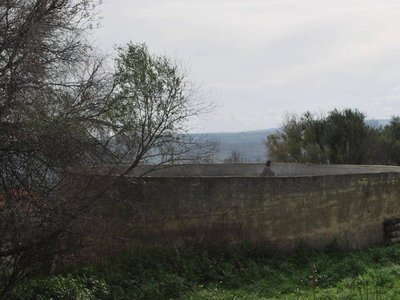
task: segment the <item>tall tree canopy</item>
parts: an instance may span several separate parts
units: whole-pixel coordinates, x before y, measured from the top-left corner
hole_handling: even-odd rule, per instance
[[[188,138],[185,134],[185,122],[190,118],[209,113],[213,108],[197,94],[194,87],[179,67],[166,57],[151,55],[146,46],[130,44],[119,49],[114,75],[108,68],[88,39],[89,32],[96,22],[97,0],[14,0],[0,2],[0,245],[0,296],[4,296],[20,278],[36,269],[48,269],[51,264],[59,238],[63,236],[72,222],[78,219],[117,181],[141,163],[150,162],[159,164],[199,159],[212,154],[216,143]],[[114,174],[113,180],[93,175],[94,167],[102,174]],[[85,177],[78,176],[77,173],[86,173]]]
[[[392,116],[389,124],[380,129],[377,139],[377,143],[374,147],[377,153],[376,160],[378,163],[385,164],[396,165],[400,165],[400,116]]]
[[[362,164],[373,163],[374,152],[371,150],[371,146],[376,142],[376,135],[377,129],[370,125],[366,120],[366,115],[355,109],[345,109],[341,110],[335,109],[328,113],[326,117],[317,117],[313,114],[309,112],[304,113],[300,118],[295,115],[288,116],[283,125],[281,130],[275,134],[269,135],[266,144],[267,149],[270,159],[277,161],[292,162],[328,163],[335,164]]]

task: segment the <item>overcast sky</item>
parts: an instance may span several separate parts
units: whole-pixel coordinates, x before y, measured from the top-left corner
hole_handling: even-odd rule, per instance
[[[222,106],[216,114],[196,125],[196,132],[244,131],[279,127],[286,112],[326,112],[335,108],[357,108],[373,119],[383,119],[400,113],[400,0],[394,0],[107,0],[101,5],[102,28],[95,32],[95,39],[102,49],[112,54],[113,45],[124,45],[129,42],[147,44],[151,52],[162,53],[181,60],[188,65],[196,82],[202,85],[203,92],[212,94]]]

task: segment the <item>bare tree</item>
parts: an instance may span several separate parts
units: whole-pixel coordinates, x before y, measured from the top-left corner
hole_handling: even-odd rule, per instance
[[[212,151],[215,144],[187,138],[184,131],[186,119],[210,112],[211,107],[195,96],[194,89],[184,81],[185,77],[168,59],[151,56],[145,46],[128,45],[127,51],[121,48],[116,64],[115,76],[106,68],[86,37],[95,21],[96,1],[88,0],[2,0],[0,6],[0,228],[0,297],[5,295],[19,280],[29,273],[48,272],[61,237],[65,236],[70,226],[85,214],[96,201],[105,195],[110,188],[141,163],[149,162],[161,165],[167,163],[202,157],[205,149]],[[132,51],[141,56],[136,58],[128,57]]]
[[[41,0],[29,0],[25,1],[0,1],[0,140],[0,229],[0,278],[1,286],[0,295],[3,296],[25,275],[39,270],[48,271],[54,254],[53,250],[58,238],[65,230],[72,216],[78,217],[78,212],[71,210],[80,197],[72,198],[69,194],[60,192],[68,189],[68,183],[62,175],[67,170],[78,166],[95,164],[104,160],[103,147],[98,141],[99,132],[106,132],[102,115],[110,106],[113,88],[112,77],[102,71],[102,63],[93,53],[86,37],[95,3],[91,1]]]
[[[224,159],[224,163],[243,163],[247,161],[246,158],[246,156],[240,151],[236,149],[234,150],[232,150],[231,153],[230,157]]]

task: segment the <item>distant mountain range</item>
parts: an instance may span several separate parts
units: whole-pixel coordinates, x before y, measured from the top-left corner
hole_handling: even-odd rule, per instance
[[[245,156],[246,162],[263,162],[267,160],[267,156],[265,143],[268,135],[275,133],[280,129],[278,128],[271,128],[271,129],[237,132],[227,132],[213,133],[209,134],[220,140],[220,150],[217,155],[216,162],[223,162],[223,160],[229,158],[233,151],[238,151]],[[388,119],[383,119],[381,120],[370,120],[371,123],[376,126],[386,126],[391,121]]]
[[[266,160],[266,151],[265,142],[269,134],[275,133],[278,129],[265,129],[267,130],[262,130],[239,132],[217,133],[211,134],[220,141],[220,150],[217,156],[217,162],[221,162],[231,156],[233,151],[238,151],[245,157],[245,161],[251,162],[255,162],[259,161],[262,162]]]

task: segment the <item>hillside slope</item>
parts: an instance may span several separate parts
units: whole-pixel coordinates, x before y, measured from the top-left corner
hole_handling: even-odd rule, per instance
[[[232,151],[238,151],[245,156],[245,160],[249,162],[255,162],[259,161],[262,162],[266,160],[266,153],[265,142],[268,135],[277,131],[277,129],[267,129],[263,130],[240,132],[220,133],[216,133],[212,134],[221,141],[220,150],[217,156],[217,162],[221,162],[225,159],[231,156]]]

